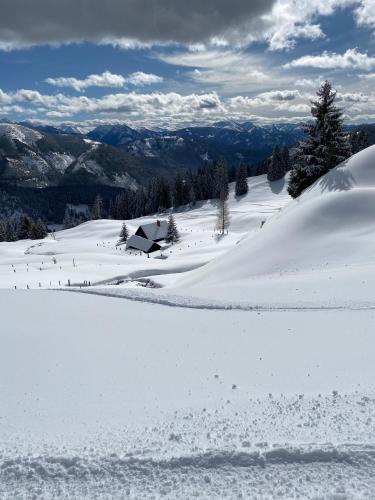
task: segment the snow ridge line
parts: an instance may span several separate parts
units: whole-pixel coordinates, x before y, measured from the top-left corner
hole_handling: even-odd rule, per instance
[[[290,448],[277,448],[261,452],[257,451],[246,452],[242,451],[216,450],[193,455],[174,456],[168,459],[129,457],[120,457],[115,454],[107,456],[99,455],[69,456],[59,455],[21,456],[5,457],[0,463],[0,483],[14,480],[19,481],[32,481],[38,478],[44,480],[52,480],[59,479],[87,481],[90,477],[99,480],[104,477],[112,477],[118,479],[131,472],[149,476],[150,470],[160,470],[179,471],[193,468],[197,470],[201,469],[212,470],[228,467],[236,468],[255,467],[265,467],[273,465],[280,465],[296,464],[300,465],[317,464],[344,464],[356,467],[360,466],[371,467],[375,464],[375,450],[373,446],[365,445],[352,448],[321,447],[312,449]]]
[[[320,305],[288,305],[284,304],[264,305],[245,303],[233,303],[221,301],[212,301],[190,296],[164,295],[164,296],[141,293],[138,291],[122,289],[120,293],[103,289],[99,290],[76,288],[71,287],[62,289],[52,289],[59,291],[65,291],[103,296],[107,297],[124,299],[147,303],[172,307],[177,307],[193,309],[212,310],[231,310],[264,312],[281,311],[343,311],[350,310],[354,311],[371,310],[375,310],[375,303],[366,302],[348,305],[334,305],[330,306]]]

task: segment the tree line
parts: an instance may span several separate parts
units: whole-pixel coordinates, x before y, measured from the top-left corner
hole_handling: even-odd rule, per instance
[[[198,201],[219,198],[223,192],[227,198],[229,191],[229,182],[235,181],[235,194],[240,197],[248,192],[247,178],[250,172],[248,166],[241,162],[236,170],[230,169],[224,157],[215,161],[207,163],[195,171],[182,172],[178,171],[172,180],[161,176],[153,177],[147,185],[136,190],[124,189],[106,204],[101,196],[97,195],[93,204],[90,214],[77,213],[68,206],[63,220],[63,227],[66,229],[79,224],[88,219],[99,219],[106,218],[118,220],[128,220],[159,212],[163,212],[172,207],[176,208],[186,205],[194,206]]]
[[[12,220],[4,221],[0,221],[0,242],[9,242],[27,239],[37,240],[45,238],[48,234],[48,230],[44,222],[40,218],[35,222],[31,217],[26,214],[23,214]]]

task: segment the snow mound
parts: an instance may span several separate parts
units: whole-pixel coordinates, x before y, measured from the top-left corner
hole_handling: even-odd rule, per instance
[[[20,125],[8,124],[0,124],[0,137],[5,137],[11,140],[17,140],[29,146],[34,144],[43,137],[40,133],[34,130],[24,127]]]
[[[271,218],[260,231],[251,234],[230,251],[198,270],[192,272],[179,282],[179,287],[212,287],[250,283],[250,279],[262,276],[293,274],[301,272],[358,266],[371,266],[375,264],[375,145],[360,152],[338,166],[320,179],[297,199],[288,204],[285,208]]]

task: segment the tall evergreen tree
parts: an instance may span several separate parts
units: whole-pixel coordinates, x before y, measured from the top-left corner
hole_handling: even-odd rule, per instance
[[[63,221],[63,229],[69,229],[73,227],[74,226],[71,215],[70,210],[67,205],[65,211]]]
[[[288,191],[292,197],[296,197],[300,195],[302,191],[331,169],[350,156],[351,153],[349,139],[348,135],[344,132],[343,125],[342,110],[334,104],[336,93],[329,82],[325,81],[321,86],[317,93],[317,100],[311,102],[311,112],[314,122],[305,126],[305,139],[300,142],[296,150],[293,161],[293,166],[290,177]]]
[[[214,198],[220,198],[224,195],[225,200],[228,198],[229,190],[228,171],[226,162],[224,158],[220,158],[216,163],[214,167]]]
[[[36,224],[39,237],[44,238],[48,235],[48,228],[44,222],[41,218],[38,218]]]
[[[288,146],[284,146],[282,150],[282,159],[285,173],[289,171],[291,169],[291,165],[290,158],[289,150]]]
[[[120,236],[119,244],[126,243],[128,239],[129,236],[128,229],[125,222],[124,222],[121,229]]]
[[[188,202],[193,206],[195,205],[197,200],[195,190],[193,185],[191,185],[189,192],[188,198]]]
[[[180,172],[177,172],[174,182],[173,191],[173,203],[174,207],[178,207],[184,204],[184,181],[182,176]]]
[[[285,167],[280,148],[278,144],[276,144],[273,153],[269,166],[268,170],[267,177],[269,181],[276,181],[282,178],[285,174]]]
[[[230,224],[230,220],[228,208],[227,203],[227,199],[224,192],[223,191],[220,197],[218,207],[217,218],[216,229],[219,230],[222,235],[224,235],[226,230],[227,232]]]
[[[94,220],[102,219],[104,217],[103,206],[103,200],[99,193],[96,197],[95,199],[93,207],[93,211],[92,216]]]
[[[235,191],[235,195],[238,196],[242,196],[246,194],[247,194],[248,190],[247,173],[247,168],[245,164],[241,161],[238,168],[236,172]]]
[[[169,217],[167,235],[165,239],[167,242],[172,243],[179,241],[180,238],[176,223],[174,218],[172,214]]]
[[[16,241],[17,239],[16,231],[14,225],[9,221],[7,221],[5,226],[6,234],[6,239],[5,241],[9,242]]]
[[[8,241],[6,239],[6,224],[4,222],[0,221],[0,242]]]
[[[33,224],[31,231],[31,239],[44,239],[48,234],[48,230],[46,226],[43,221],[39,218],[35,224]]]
[[[16,237],[20,240],[27,239],[28,239],[32,237],[32,233],[33,221],[28,215],[24,214],[20,217],[18,224]]]
[[[171,197],[172,199],[171,192],[171,188],[169,180],[161,176],[157,178],[158,192],[158,211],[162,212],[164,211],[171,206]]]

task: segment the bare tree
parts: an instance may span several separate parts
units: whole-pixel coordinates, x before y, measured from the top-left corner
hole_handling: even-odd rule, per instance
[[[216,229],[220,231],[220,234],[224,235],[226,230],[227,233],[230,224],[230,220],[228,208],[226,198],[226,194],[223,190],[220,195],[220,199],[219,200],[217,218]]]

